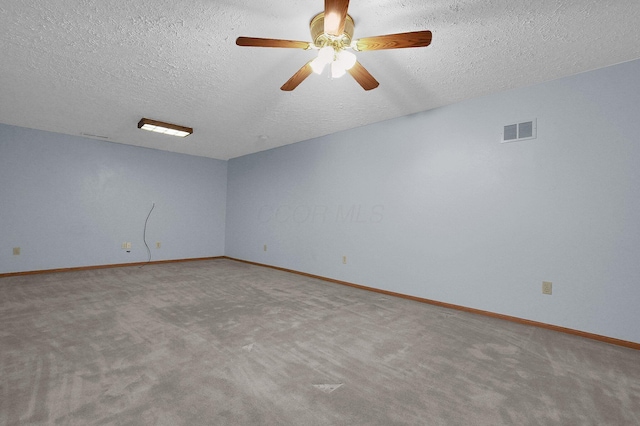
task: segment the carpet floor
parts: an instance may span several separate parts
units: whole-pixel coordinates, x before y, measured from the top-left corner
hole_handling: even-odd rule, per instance
[[[492,425],[640,425],[640,351],[528,326],[429,305],[226,259],[0,278],[0,425]]]

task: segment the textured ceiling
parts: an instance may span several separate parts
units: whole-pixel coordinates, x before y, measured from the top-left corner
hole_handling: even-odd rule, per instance
[[[279,87],[315,54],[304,50],[238,47],[234,41],[239,35],[310,41],[308,22],[324,8],[323,0],[276,0],[265,2],[242,0],[47,0],[14,0],[0,4],[0,119],[3,123],[219,159],[227,159],[457,102],[493,92],[518,87],[640,58],[640,0],[352,0],[348,9],[355,22],[354,38],[427,29],[434,33],[430,47],[357,53],[359,61],[381,82],[378,88],[367,93],[348,75],[332,81],[327,75],[312,75],[293,92],[280,92]],[[194,127],[194,134],[184,139],[140,131],[135,127],[141,116]]]

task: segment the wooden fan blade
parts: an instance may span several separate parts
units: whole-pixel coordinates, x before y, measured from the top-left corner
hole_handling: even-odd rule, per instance
[[[347,71],[351,74],[356,81],[361,85],[364,90],[370,90],[374,89],[379,86],[379,82],[358,62],[356,61],[355,65]]]
[[[339,36],[343,34],[349,4],[349,0],[325,0],[324,19],[324,32],[330,35]]]
[[[311,61],[309,61],[292,76],[281,88],[281,90],[286,91],[292,91],[313,72],[311,65],[310,66]]]
[[[431,31],[418,31],[416,32],[411,32],[386,35],[364,38],[355,41],[355,50],[359,51],[391,49],[418,47],[426,47],[431,43],[432,37]]]
[[[236,44],[240,46],[261,47],[291,48],[309,49],[311,44],[310,42],[298,41],[275,39],[262,38],[244,37],[238,37],[236,40]]]

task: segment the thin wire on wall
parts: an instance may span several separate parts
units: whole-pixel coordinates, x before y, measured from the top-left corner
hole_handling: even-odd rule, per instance
[[[147,243],[146,238],[146,234],[147,224],[150,216],[155,207],[155,203],[154,202],[146,218],[144,226],[143,235],[143,240],[148,253],[148,259],[147,264],[151,262],[151,251]],[[140,267],[144,266],[146,265],[140,265],[142,266]]]

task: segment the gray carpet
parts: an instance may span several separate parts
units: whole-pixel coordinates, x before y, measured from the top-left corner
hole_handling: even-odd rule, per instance
[[[125,425],[640,425],[640,352],[546,330],[404,300],[261,267],[222,259],[207,261],[15,277],[0,279],[0,425]]]

